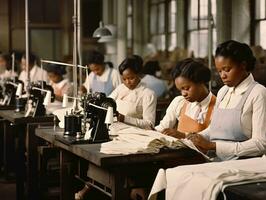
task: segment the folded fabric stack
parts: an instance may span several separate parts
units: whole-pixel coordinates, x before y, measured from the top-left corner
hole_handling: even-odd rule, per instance
[[[113,140],[109,142],[101,144],[100,152],[107,154],[121,154],[144,153],[158,153],[162,147],[174,148],[177,149],[185,146],[181,141],[175,138],[161,134],[162,133],[151,130],[146,130],[131,126],[121,123],[117,122],[110,127],[110,135],[113,136]]]
[[[231,185],[237,185],[254,182],[258,182],[266,181],[266,156],[261,157],[243,160],[234,160],[221,162],[217,162],[194,165],[189,165],[172,168],[166,170],[162,169],[159,170],[148,199],[152,200],[156,199],[157,193],[166,188],[166,200],[192,199],[205,200],[215,200],[220,192],[223,192],[224,188]]]

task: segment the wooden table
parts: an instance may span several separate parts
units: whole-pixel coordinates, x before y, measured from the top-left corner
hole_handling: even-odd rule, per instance
[[[37,136],[49,142],[54,146],[60,148],[60,181],[61,187],[60,196],[62,200],[74,199],[73,182],[74,176],[76,173],[79,177],[88,176],[89,184],[100,190],[113,199],[120,200],[128,199],[130,190],[132,187],[141,186],[139,187],[151,186],[159,168],[165,168],[179,165],[201,163],[205,162],[205,159],[199,154],[193,150],[184,148],[177,150],[164,150],[159,153],[148,154],[148,153],[124,155],[113,155],[100,153],[100,144],[66,145],[55,139],[56,135],[63,135],[63,129],[58,129],[54,130],[50,128],[36,128],[36,134]],[[66,164],[64,164],[70,161],[77,164],[72,168],[76,170],[70,170]],[[86,160],[86,168],[82,168],[83,164]]]
[[[0,110],[0,116],[4,121],[4,126],[3,130],[4,142],[3,152],[4,162],[3,167],[4,165],[5,174],[8,174],[9,169],[15,166],[16,180],[16,185],[17,199],[24,199],[24,182],[26,178],[25,154],[29,155],[31,152],[25,150],[32,150],[31,146],[32,136],[36,137],[29,125],[36,126],[36,124],[45,123],[49,123],[50,126],[53,122],[54,118],[53,116],[27,117],[24,117],[24,112],[20,112],[18,113],[13,110]],[[31,132],[27,132],[28,129]]]

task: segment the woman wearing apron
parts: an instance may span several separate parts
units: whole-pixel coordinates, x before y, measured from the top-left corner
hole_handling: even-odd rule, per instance
[[[117,70],[105,65],[104,60],[104,55],[97,51],[90,51],[87,63],[91,72],[87,77],[85,81],[85,82],[81,88],[82,93],[91,92],[100,92],[104,93],[108,95],[121,83],[121,79],[119,74]]]
[[[110,96],[112,98],[116,101],[117,105],[117,109],[119,114],[118,117],[118,121],[122,122],[142,128],[146,129],[150,129],[154,127],[156,113],[156,109],[157,99],[155,93],[151,90],[145,86],[145,84],[141,82],[141,71],[142,67],[139,59],[135,56],[126,58],[119,66],[119,71],[122,77],[123,84],[119,85],[112,93]]]
[[[251,72],[255,66],[255,59],[250,48],[246,44],[231,40],[221,44],[216,48],[215,63],[216,67],[225,86],[220,89],[217,96],[217,102],[213,114],[210,126],[199,134],[191,134],[187,137],[203,152],[214,151],[219,159],[226,160],[236,158],[243,156],[257,156],[266,153],[266,131],[265,127],[266,117],[266,91],[265,87],[255,82]]]
[[[173,78],[175,82],[176,88],[181,92],[181,96],[176,97],[169,106],[163,119],[158,126],[155,127],[156,130],[164,134],[172,136],[178,138],[185,138],[187,133],[199,132],[207,128],[210,122],[212,112],[215,104],[216,98],[212,93],[208,90],[207,85],[210,80],[211,74],[210,70],[201,62],[192,58],[188,58],[177,63],[176,67],[173,71]]]

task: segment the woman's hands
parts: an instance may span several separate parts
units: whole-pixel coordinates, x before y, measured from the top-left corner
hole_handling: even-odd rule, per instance
[[[184,138],[185,138],[185,134],[180,132],[175,129],[171,128],[166,128],[168,129],[164,129],[162,132],[163,134],[174,137],[179,139]]]
[[[197,148],[201,151],[205,153],[209,150],[216,150],[216,144],[215,142],[211,142],[207,140],[202,136],[200,134],[194,133],[192,133],[187,136],[187,139],[191,140]]]
[[[117,120],[120,122],[124,122],[125,116],[121,114],[118,112],[117,113]]]

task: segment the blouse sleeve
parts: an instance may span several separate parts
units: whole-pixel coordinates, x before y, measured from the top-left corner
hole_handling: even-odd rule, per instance
[[[178,118],[180,114],[181,109],[183,106],[185,101],[184,97],[180,96],[174,98],[168,107],[166,111],[166,114],[160,122],[160,124],[154,128],[158,131],[161,132],[165,129],[168,128],[174,128],[177,123]]]
[[[125,116],[124,122],[128,124],[134,125],[138,127],[146,129],[151,129],[153,126],[154,128],[156,113],[157,98],[154,92],[145,90],[147,91],[143,91],[146,93],[143,98],[142,104],[143,110],[143,119],[140,119],[128,116]]]

